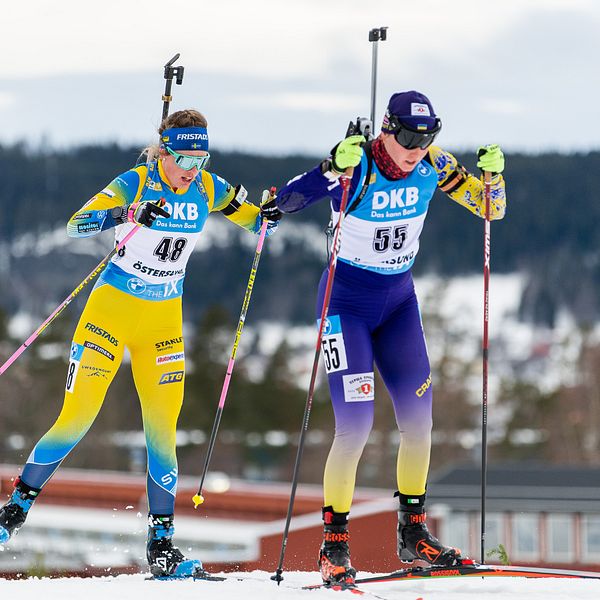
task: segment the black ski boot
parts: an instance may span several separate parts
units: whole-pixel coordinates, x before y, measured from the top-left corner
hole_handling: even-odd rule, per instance
[[[147,545],[147,558],[152,575],[157,579],[184,578],[208,579],[208,574],[203,568],[201,561],[193,559],[186,559],[179,549],[173,545],[172,538],[174,532],[173,521],[173,515],[156,515],[150,514]]]
[[[424,509],[425,494],[418,496],[409,496],[396,492],[394,497],[399,497],[400,503],[400,508],[398,512],[398,556],[402,562],[411,562],[415,560],[421,560],[435,566],[454,566],[461,563],[460,551],[455,548],[444,546],[429,531],[426,524],[426,513]]]
[[[319,556],[319,566],[322,577],[324,583],[330,585],[340,585],[353,586],[355,581],[356,573],[350,562],[350,552],[348,543],[349,539],[347,513],[334,513],[332,506],[323,507],[324,537]]]
[[[0,508],[0,544],[5,544],[14,535],[15,535],[25,522],[27,514],[41,490],[28,486],[17,477],[14,486],[14,490],[8,502]]]

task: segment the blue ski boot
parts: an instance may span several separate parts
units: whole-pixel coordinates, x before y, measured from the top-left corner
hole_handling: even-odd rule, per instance
[[[207,579],[211,577],[203,568],[201,561],[193,559],[186,559],[179,549],[173,545],[172,537],[174,533],[173,520],[173,515],[156,515],[150,514],[147,545],[147,558],[152,576],[157,579],[181,579],[185,578],[202,579]]]
[[[15,535],[25,522],[28,512],[39,494],[40,490],[29,486],[17,478],[14,485],[14,490],[8,502],[0,508],[0,544],[5,544],[14,535]]]

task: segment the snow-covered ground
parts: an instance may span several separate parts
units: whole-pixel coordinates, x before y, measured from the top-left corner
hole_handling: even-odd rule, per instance
[[[144,575],[125,575],[114,577],[81,579],[76,578],[13,580],[0,580],[0,598],[42,598],[46,600],[135,600],[139,598],[146,600],[163,600],[167,599],[188,600],[273,600],[309,598],[332,598],[335,593],[329,590],[301,590],[302,586],[320,582],[318,574],[297,572],[284,573],[284,580],[279,586],[269,579],[272,573],[255,571],[247,573],[224,574],[229,578],[223,582],[185,581],[171,581],[167,582],[146,580]],[[597,600],[600,596],[600,580],[496,578],[460,578],[368,584],[362,588],[368,593],[363,598],[370,600],[377,597],[389,600],[474,600],[488,599],[505,600]],[[342,592],[339,597],[350,597],[350,592]]]

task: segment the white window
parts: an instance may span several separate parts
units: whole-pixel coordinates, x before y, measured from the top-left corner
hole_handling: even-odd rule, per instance
[[[547,559],[551,561],[570,563],[574,561],[574,540],[573,517],[567,514],[548,514],[546,519],[547,531]]]
[[[470,517],[468,513],[457,512],[446,515],[443,520],[443,525],[441,535],[441,539],[444,544],[461,549],[462,553],[466,555],[473,554],[473,549],[477,546],[469,539],[470,529]]]
[[[540,539],[539,522],[538,514],[519,513],[512,515],[511,531],[512,533],[512,543],[509,552],[510,559],[523,560],[536,560],[540,557],[539,544]]]
[[[499,547],[500,544],[506,546],[506,541],[503,529],[503,515],[498,513],[487,513],[486,516],[485,539],[485,544],[486,552],[492,552]],[[489,558],[491,562],[498,562],[497,554],[490,554]],[[481,525],[479,521],[478,526],[478,541],[480,541],[480,531]]]
[[[589,562],[594,563],[600,561],[600,515],[587,515],[582,517],[582,558],[584,562]]]

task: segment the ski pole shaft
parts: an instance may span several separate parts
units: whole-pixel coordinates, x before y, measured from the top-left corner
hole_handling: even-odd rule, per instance
[[[481,564],[485,563],[486,505],[487,469],[487,431],[488,409],[488,365],[489,343],[489,291],[491,250],[490,233],[490,208],[491,186],[491,172],[484,171],[484,192],[485,210],[484,233],[484,267],[483,271],[484,279],[483,326],[482,355],[483,359],[482,411],[481,469]]]
[[[117,244],[113,249],[64,300],[50,315],[27,339],[0,368],[0,376],[4,373],[19,357],[41,334],[63,311],[71,302],[84,288],[89,283],[103,270],[113,257],[131,238],[138,230],[140,226],[136,226],[126,235],[124,239]]]
[[[387,38],[387,27],[381,27],[370,30],[369,35],[369,42],[373,43],[372,50],[372,60],[371,83],[371,105],[370,120],[373,128],[375,124],[375,112],[376,98],[377,76],[378,46],[378,41],[385,41]]]
[[[234,366],[237,352],[247,313],[264,242],[268,225],[268,221],[263,218],[256,249],[238,323],[235,337],[230,356],[215,418],[208,445],[207,451],[200,482],[198,492],[192,499],[196,508],[205,501],[202,495],[203,486],[214,448],[223,410],[225,403]],[[271,188],[269,192],[269,197],[274,198],[275,192],[275,188]]]
[[[348,200],[350,184],[353,173],[353,168],[348,168],[340,178],[342,189],[342,195],[338,220],[335,231],[328,268],[328,275],[326,283],[312,368],[311,375],[304,412],[301,431],[299,436],[298,447],[293,472],[291,489],[279,560],[276,572],[271,578],[279,584],[282,580],[283,566],[297,487],[300,467],[313,399],[323,336],[333,284],[341,235],[341,230]]]

